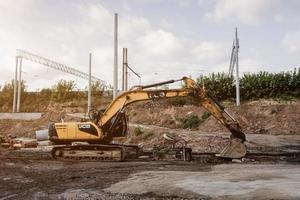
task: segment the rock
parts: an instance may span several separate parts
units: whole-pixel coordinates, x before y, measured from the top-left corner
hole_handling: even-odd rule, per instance
[[[242,163],[242,160],[240,159],[232,159],[232,162],[237,163]]]

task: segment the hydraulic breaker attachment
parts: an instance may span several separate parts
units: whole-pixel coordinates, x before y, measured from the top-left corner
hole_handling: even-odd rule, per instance
[[[247,151],[246,148],[245,144],[243,143],[241,139],[237,138],[232,138],[229,143],[221,152],[221,153],[216,155],[216,156],[224,158],[229,158],[236,159],[241,158],[245,156]]]

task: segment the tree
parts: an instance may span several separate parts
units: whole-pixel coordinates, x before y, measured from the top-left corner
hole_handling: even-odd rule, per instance
[[[3,105],[12,106],[13,102],[14,82],[14,80],[12,80],[11,83],[5,83],[1,90],[0,95],[0,106],[5,106]],[[23,102],[26,97],[26,93],[25,92],[26,90],[25,81],[22,80],[21,85],[21,102]]]
[[[70,100],[77,97],[77,94],[73,93],[75,88],[76,88],[76,84],[75,81],[71,80],[70,81],[64,80],[60,80],[55,86],[54,84],[53,90],[53,94],[52,98],[58,102],[64,102],[68,100]]]

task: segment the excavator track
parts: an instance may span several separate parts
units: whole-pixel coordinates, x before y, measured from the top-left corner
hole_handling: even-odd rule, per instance
[[[51,152],[52,157],[56,159],[67,160],[76,160],[97,161],[123,161],[125,158],[125,147],[120,145],[101,145],[95,144],[97,145],[81,145],[65,146],[61,146],[53,147],[52,151]]]

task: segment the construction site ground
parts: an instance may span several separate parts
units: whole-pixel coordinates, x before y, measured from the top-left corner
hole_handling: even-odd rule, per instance
[[[263,159],[263,161],[256,161],[237,163],[222,161],[210,163],[205,163],[197,161],[190,162],[178,161],[137,161],[115,162],[93,162],[71,161],[59,161],[51,159],[46,153],[42,154],[30,155],[24,152],[10,153],[2,151],[0,166],[0,198],[3,199],[184,199],[296,199],[300,199],[300,172],[299,163],[269,159]]]
[[[240,123],[247,136],[246,144],[249,152],[245,159],[241,160],[228,161],[215,158],[211,154],[219,152],[227,143],[230,134],[211,116],[201,122],[197,128],[189,129],[182,129],[179,123],[181,119],[188,115],[197,115],[201,119],[205,110],[192,105],[180,106],[170,106],[165,102],[161,103],[153,102],[135,105],[128,108],[130,127],[130,134],[123,142],[130,144],[138,144],[146,150],[150,149],[155,145],[163,145],[163,133],[169,133],[184,138],[193,150],[195,160],[191,162],[177,161],[154,161],[150,159],[131,160],[123,162],[103,162],[63,161],[55,160],[50,157],[49,148],[28,149],[13,151],[0,148],[0,199],[160,199],[292,199],[300,199],[300,170],[299,166],[300,140],[300,101],[279,102],[272,100],[261,100],[245,103],[238,108],[231,104],[225,102],[227,109]],[[81,112],[81,110],[70,110],[56,105],[48,108],[39,120],[28,121],[16,120],[0,120],[0,135],[12,134],[18,137],[29,137],[34,138],[34,131],[46,128],[49,122],[59,121],[62,115],[66,116],[64,120],[78,120],[72,115],[66,115],[70,113]],[[209,155],[200,155],[205,152]],[[139,128],[139,132],[134,131]]]

